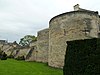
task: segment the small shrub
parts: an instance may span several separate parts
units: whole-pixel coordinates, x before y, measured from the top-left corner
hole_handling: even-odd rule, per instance
[[[1,57],[0,56],[1,60],[7,60],[7,54],[4,52],[2,52]]]
[[[25,60],[25,57],[23,56],[19,56],[15,59],[18,60]]]
[[[14,58],[14,56],[13,55],[9,55],[8,58]]]

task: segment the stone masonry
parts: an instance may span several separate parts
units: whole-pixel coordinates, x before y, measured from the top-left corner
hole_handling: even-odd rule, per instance
[[[98,36],[100,24],[99,25],[100,21],[99,23],[100,19],[99,16],[97,12],[87,10],[79,8],[79,5],[75,5],[74,7],[75,11],[67,12],[56,16],[51,19],[49,25],[50,23],[49,28],[49,47],[48,62],[49,66],[61,68],[63,68],[65,56],[66,46],[66,41],[76,40],[83,39],[97,38]]]
[[[31,42],[30,45],[30,50],[26,57],[25,61],[37,61],[37,56],[38,58],[37,54],[38,50],[37,52],[37,41],[33,42]]]
[[[37,57],[36,61],[40,62],[44,62],[44,63],[48,62],[48,57],[49,43],[49,29],[46,29],[39,31],[37,37]]]
[[[49,23],[49,28],[47,29],[42,30],[38,32],[37,39],[37,40],[36,44],[30,44],[33,46],[33,50],[30,51],[31,55],[29,54],[30,56],[29,61],[46,62],[48,62],[48,65],[54,67],[59,68],[63,68],[64,64],[65,55],[66,49],[66,41],[78,40],[83,39],[87,39],[96,38],[100,37],[100,32],[99,34],[100,26],[100,19],[98,13],[98,12],[88,10],[80,8],[79,5],[80,4],[78,4],[74,6],[74,11],[64,13],[56,16],[51,19]],[[34,46],[36,47],[34,50]]]
[[[18,44],[16,42],[10,43],[9,44],[6,40],[4,43],[4,40],[1,40],[0,43],[0,50],[6,53],[8,57],[11,56],[16,46],[17,48]],[[3,41],[3,42],[2,43],[2,41]]]
[[[16,59],[20,57],[22,57],[26,58],[27,54],[29,53],[30,49],[29,47],[20,47],[22,48],[18,48],[18,52],[14,58]],[[17,52],[17,51],[16,50],[16,52]]]
[[[42,30],[38,32],[37,39],[37,41],[30,43],[30,48],[31,48],[27,56],[26,57],[26,61],[34,61],[46,63],[48,62],[48,58],[49,44],[49,29],[48,28],[43,30]]]

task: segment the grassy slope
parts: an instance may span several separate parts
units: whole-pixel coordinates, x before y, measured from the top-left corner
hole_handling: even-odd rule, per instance
[[[3,60],[1,61],[0,59],[0,75],[64,75],[62,74],[63,72],[64,71],[57,69],[51,68],[49,67],[45,64],[33,62],[31,62],[19,61],[11,59],[6,59],[8,60]]]

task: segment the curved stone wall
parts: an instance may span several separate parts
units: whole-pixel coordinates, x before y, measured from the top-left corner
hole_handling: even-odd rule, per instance
[[[99,27],[98,29],[99,19],[99,17],[97,13],[88,11],[73,11],[71,12],[65,13],[57,16],[53,18],[50,20],[49,31],[49,52],[48,56],[49,54],[48,62],[49,66],[55,67],[62,68],[64,64],[64,60],[66,48],[66,41],[76,40],[81,39],[97,38],[98,36]]]

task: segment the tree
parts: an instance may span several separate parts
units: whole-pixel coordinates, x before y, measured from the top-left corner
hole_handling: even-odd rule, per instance
[[[36,37],[33,35],[28,35],[24,36],[24,37],[20,39],[19,45],[24,46],[28,46],[32,41],[34,41],[32,42],[37,41],[37,37]]]

